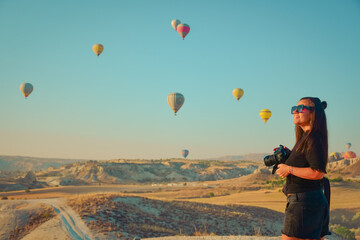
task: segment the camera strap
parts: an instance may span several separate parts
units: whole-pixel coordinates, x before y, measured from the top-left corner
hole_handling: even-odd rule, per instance
[[[324,194],[328,202],[330,208],[330,195],[331,197],[330,183],[328,179],[329,178],[324,177],[322,181],[323,182],[323,186]]]

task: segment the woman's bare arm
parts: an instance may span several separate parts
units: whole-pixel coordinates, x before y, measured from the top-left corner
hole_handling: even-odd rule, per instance
[[[313,169],[309,167],[304,168],[294,167],[284,164],[279,164],[276,172],[279,176],[284,178],[291,174],[301,178],[312,180],[318,180],[323,178],[324,174],[324,173]]]

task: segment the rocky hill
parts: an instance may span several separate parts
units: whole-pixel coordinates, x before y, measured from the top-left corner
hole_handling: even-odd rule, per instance
[[[37,174],[38,178],[55,185],[75,185],[101,183],[113,184],[134,183],[150,183],[196,181],[208,181],[234,178],[252,173],[259,167],[255,164],[248,163],[240,164],[242,163],[222,162],[198,161],[170,160],[168,161],[138,161],[112,160],[110,161],[92,161],[75,163],[55,169],[50,169]]]
[[[26,157],[22,156],[7,156],[1,155],[3,156],[0,156],[0,174],[2,173],[1,172],[14,171],[36,171],[48,169],[49,167],[53,167],[55,168],[68,164],[79,161],[83,161],[84,160],[69,159],[47,158]]]
[[[272,153],[249,153],[251,154],[239,155],[230,155],[213,158],[205,159],[208,160],[212,160],[229,161],[234,161],[238,160],[253,161],[262,162],[265,156],[270,154]]]
[[[45,170],[35,173],[36,177],[36,181],[29,183],[34,178],[30,176],[25,177],[25,182],[19,178],[10,177],[6,178],[0,174],[0,190],[21,190],[31,188],[36,188],[48,185],[50,186],[63,185],[114,184],[159,183],[203,181],[213,181],[237,178],[241,176],[248,176],[248,181],[263,180],[273,176],[269,176],[269,169],[264,169],[263,163],[252,161],[223,161],[170,159],[172,160],[120,160],[98,161],[91,161],[77,162],[56,168],[52,166]],[[360,158],[341,160],[329,163],[328,170],[328,177],[332,178],[340,176],[344,177],[360,178]]]
[[[360,166],[360,158],[358,157],[359,158],[346,159],[338,160],[340,161],[329,162],[328,167],[329,170],[330,168],[330,171],[340,171],[344,173],[344,174],[349,173],[350,173],[353,175],[355,175],[360,176]]]
[[[41,188],[48,186],[48,184],[44,182],[39,182],[36,177],[37,176],[33,173],[34,172],[28,171],[24,177],[14,178],[0,178],[0,190],[3,191],[24,190],[30,189]]]

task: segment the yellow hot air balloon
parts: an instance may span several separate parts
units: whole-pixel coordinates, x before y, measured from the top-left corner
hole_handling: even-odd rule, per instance
[[[335,152],[331,153],[329,157],[329,161],[337,161],[343,159],[342,154],[338,152]]]
[[[270,119],[272,113],[271,112],[269,109],[262,109],[260,112],[260,117],[264,120],[265,124],[268,120],[269,119]]]
[[[170,94],[169,94],[167,98],[167,101],[169,105],[174,112],[175,116],[176,116],[177,111],[180,109],[184,102],[184,96],[180,93],[175,92]]]
[[[181,23],[180,20],[174,19],[173,21],[172,19],[171,25],[175,30],[176,31],[177,30],[177,26]]]
[[[235,88],[232,92],[233,96],[239,101],[239,99],[243,96],[244,92],[244,90],[240,88]]]
[[[20,85],[20,90],[23,94],[25,97],[26,98],[30,95],[33,90],[33,85],[29,83],[25,83],[25,82]]]
[[[95,44],[95,46],[94,44],[92,48],[94,52],[98,57],[103,51],[104,49],[104,46],[101,44]]]

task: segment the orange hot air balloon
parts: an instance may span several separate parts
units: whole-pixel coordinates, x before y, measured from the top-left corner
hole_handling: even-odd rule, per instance
[[[177,31],[183,39],[184,41],[184,39],[190,31],[190,28],[188,24],[179,24],[178,26],[177,24],[177,29],[176,29]]]

